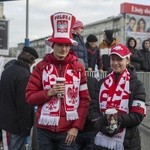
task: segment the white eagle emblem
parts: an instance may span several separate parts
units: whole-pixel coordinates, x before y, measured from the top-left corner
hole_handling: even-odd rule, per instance
[[[124,49],[120,46],[116,46],[112,49],[117,50],[122,50]]]
[[[68,28],[68,25],[66,21],[59,21],[58,24],[58,31],[62,33],[67,32]]]

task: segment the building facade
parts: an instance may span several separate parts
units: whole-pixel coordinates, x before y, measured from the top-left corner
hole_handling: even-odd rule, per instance
[[[133,37],[136,39],[139,46],[136,48],[141,49],[142,41],[148,38],[150,38],[150,6],[146,5],[142,5],[129,3],[122,3],[120,7],[120,14],[116,16],[112,16],[102,20],[85,25],[85,28],[83,34],[84,40],[86,41],[87,36],[90,34],[94,34],[96,35],[98,39],[98,43],[100,43],[103,39],[103,34],[104,30],[111,29],[114,31],[114,35],[113,35],[117,40],[118,41],[123,44],[126,44],[128,37]],[[43,37],[45,38],[42,38],[30,41],[30,46],[34,47],[38,52],[38,53],[41,58],[47,53],[51,52],[53,50],[48,46],[46,46],[45,41],[48,37]],[[144,30],[143,30],[137,27],[139,23],[144,20],[145,25]],[[4,16],[3,13],[3,3],[0,3],[0,17]],[[135,23],[134,21],[133,29],[130,28],[130,20],[133,18],[135,18]],[[21,50],[24,45],[24,43],[19,43],[17,49],[20,50]],[[18,50],[17,54],[19,52]]]
[[[117,16],[115,16],[109,17],[103,20],[92,23],[86,25],[83,33],[84,39],[90,34],[95,34],[97,37],[99,41],[99,44],[103,39],[103,34],[104,30],[112,29],[114,32],[114,38],[116,38],[120,43],[125,44],[129,37],[133,37],[136,39],[137,43],[137,49],[141,49],[142,47],[142,42],[146,39],[150,38],[150,6],[146,5],[142,5],[129,3],[122,3],[120,7],[120,14]]]
[[[84,39],[86,39],[86,37],[90,34],[95,34],[97,36],[99,44],[103,39],[103,34],[104,30],[113,30],[114,32],[114,36],[113,34],[114,38],[115,38],[120,42],[124,43],[124,16],[123,14],[119,14],[121,15],[109,17],[103,20],[92,23],[85,25],[85,28],[83,34]]]

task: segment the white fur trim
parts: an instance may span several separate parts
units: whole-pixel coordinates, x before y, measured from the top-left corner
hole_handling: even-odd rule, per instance
[[[47,125],[58,126],[59,118],[60,117],[53,116],[55,117],[49,116],[47,116],[41,115],[38,121],[39,124],[42,125]]]
[[[100,132],[98,132],[95,138],[94,142],[96,145],[104,147],[109,149],[118,150],[124,150],[124,148],[123,143],[125,134],[125,130],[124,128],[123,132],[117,134],[113,137],[109,137]]]
[[[66,114],[67,120],[67,121],[71,120],[75,120],[79,118],[78,115],[77,111],[75,110],[72,112],[67,112],[69,111],[66,112],[67,116]]]

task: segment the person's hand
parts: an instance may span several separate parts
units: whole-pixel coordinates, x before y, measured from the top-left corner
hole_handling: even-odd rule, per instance
[[[78,129],[76,128],[71,128],[68,132],[65,142],[68,146],[70,145],[75,141],[78,134]]]
[[[113,130],[110,129],[110,126],[103,126],[100,130],[101,132],[107,136],[112,137],[119,132],[120,128],[120,125],[118,125],[117,128],[116,128]]]
[[[99,71],[99,73],[103,73],[104,72],[101,68]]]
[[[92,69],[93,68],[88,68],[88,72],[89,70],[91,73]]]
[[[50,96],[54,96],[60,93],[64,94],[65,92],[65,84],[63,83],[56,83],[53,87],[52,89],[51,87],[51,89],[47,91],[47,96],[52,97]]]

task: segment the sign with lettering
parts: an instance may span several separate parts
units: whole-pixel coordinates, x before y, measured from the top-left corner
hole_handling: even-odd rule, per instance
[[[6,20],[0,20],[0,55],[8,55],[8,21]]]
[[[128,38],[132,37],[136,39],[137,44],[136,47],[137,49],[141,49],[142,48],[142,44],[143,40],[148,39],[150,38],[150,17],[146,16],[137,15],[133,14],[125,14],[125,29],[126,43],[128,39]]]
[[[143,5],[128,3],[123,3],[121,4],[121,8],[120,12],[124,14],[129,13],[130,14],[134,14],[146,16],[150,16],[150,6],[148,5]]]

